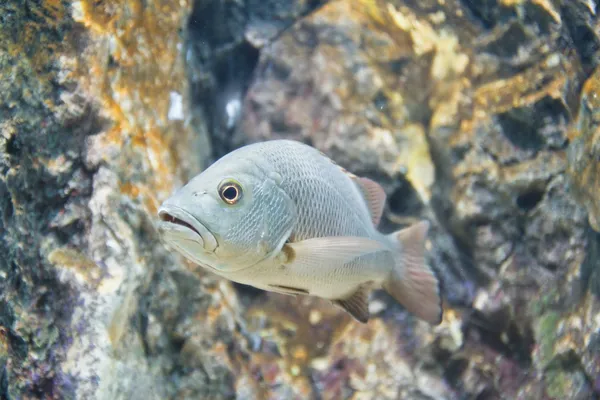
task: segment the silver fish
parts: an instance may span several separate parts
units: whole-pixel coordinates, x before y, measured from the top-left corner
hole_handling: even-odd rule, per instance
[[[443,316],[438,280],[424,260],[424,243],[430,224],[426,220],[387,235],[376,230],[387,198],[381,186],[368,178],[358,177],[346,171],[313,147],[291,140],[272,140],[242,147],[221,158],[173,194],[159,208],[159,230],[166,243],[191,261],[227,279],[268,291],[292,295],[309,295],[327,299],[365,324],[369,318],[368,299],[369,289],[381,287],[414,315],[432,324],[439,324]]]

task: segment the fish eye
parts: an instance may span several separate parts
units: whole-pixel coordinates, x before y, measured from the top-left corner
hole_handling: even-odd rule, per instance
[[[240,184],[236,182],[231,180],[223,181],[219,186],[218,192],[221,199],[226,203],[230,205],[234,205],[241,199],[243,192]]]

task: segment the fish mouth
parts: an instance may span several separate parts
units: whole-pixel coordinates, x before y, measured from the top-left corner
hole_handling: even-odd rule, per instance
[[[162,206],[158,211],[158,216],[161,222],[159,227],[163,230],[168,231],[174,231],[186,233],[193,232],[196,240],[201,243],[206,251],[213,252],[217,247],[217,243],[214,236],[205,226],[189,213],[177,207],[167,206]]]
[[[163,221],[175,224],[184,226],[192,230],[198,234],[200,237],[201,235],[199,231],[190,224],[172,215],[165,211],[161,211],[160,213],[159,211],[159,218]]]

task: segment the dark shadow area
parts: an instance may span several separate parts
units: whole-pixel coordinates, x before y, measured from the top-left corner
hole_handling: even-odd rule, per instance
[[[586,255],[581,267],[580,280],[583,288],[587,288],[596,296],[600,299],[600,234],[588,226],[587,231],[588,240],[587,241]]]
[[[523,45],[529,44],[531,38],[528,34],[525,27],[521,22],[513,21],[507,29],[497,38],[486,46],[486,51],[496,55],[499,57],[507,59],[518,56],[519,51]]]
[[[396,178],[397,186],[389,198],[389,206],[392,213],[399,215],[418,215],[422,212],[423,206],[418,194],[409,181],[402,174]]]
[[[471,329],[479,331],[478,340],[485,344],[492,349],[512,359],[524,368],[529,368],[532,362],[531,355],[531,351],[535,343],[533,331],[529,325],[524,324],[525,321],[516,321],[512,316],[508,308],[501,308],[493,312],[485,314],[475,309],[472,310],[465,326],[465,336],[468,336]]]
[[[524,109],[517,109],[498,115],[498,121],[501,126],[504,135],[514,146],[524,150],[528,150],[535,153],[542,149],[544,142],[543,138],[537,133],[536,118],[531,113]]]
[[[472,245],[475,241],[469,229],[458,221],[455,216],[456,212],[451,195],[454,184],[454,179],[452,173],[452,156],[446,147],[433,137],[428,136],[431,157],[435,167],[435,176],[430,205],[438,221],[445,231],[440,237],[440,242],[433,253],[436,269],[450,270],[457,281],[452,284],[448,283],[448,288],[446,292],[450,298],[455,297],[457,302],[464,302],[468,296],[465,293],[471,290],[462,290],[454,292],[465,294],[455,296],[455,293],[450,291],[450,287],[462,283],[466,285],[465,279],[474,283],[485,284],[488,279],[477,267],[475,263]]]
[[[578,54],[586,72],[588,74],[599,61],[598,52],[600,48],[600,43],[594,31],[595,22],[590,14],[584,9],[589,6],[585,2],[571,1],[564,1],[560,11],[569,35],[562,35],[565,37],[570,37],[573,43],[569,43],[571,49],[575,48]]]
[[[265,296],[266,292],[262,290],[249,285],[247,285],[235,282],[231,282],[240,297],[240,301],[243,303],[249,303],[258,297]]]
[[[530,188],[529,190],[522,193],[517,196],[516,201],[517,206],[522,210],[527,212],[535,208],[543,198],[545,191],[544,189]]]
[[[241,102],[247,88],[258,59],[259,52],[245,40],[244,34],[249,15],[243,5],[237,2],[195,1],[193,9],[188,21],[185,53],[187,74],[190,84],[190,105],[193,117],[206,122],[214,156],[217,158],[230,150],[228,146],[228,137],[235,126],[241,110]]]
[[[567,104],[561,100],[545,96],[533,105],[528,107],[515,108],[512,110],[498,115],[497,120],[501,127],[503,135],[516,147],[529,153],[534,154],[543,149],[549,149],[556,150],[565,148],[568,142],[563,128],[571,118],[569,109]]]
[[[490,29],[495,26],[496,15],[496,11],[498,4],[498,0],[462,0],[462,2],[466,8],[470,11],[474,18],[480,20],[485,28]]]
[[[206,122],[212,147],[213,161],[235,149],[232,138],[242,112],[243,99],[254,75],[262,46],[266,46],[288,28],[297,20],[325,3],[323,0],[314,0],[306,2],[294,2],[278,0],[260,1],[251,0],[236,2],[206,1],[196,0],[188,22],[185,44],[186,67],[189,84],[192,120],[202,120]]]

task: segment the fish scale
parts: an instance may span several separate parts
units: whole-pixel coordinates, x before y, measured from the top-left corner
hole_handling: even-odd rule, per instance
[[[368,211],[362,198],[347,174],[345,174],[339,166],[317,152],[307,155],[302,149],[295,146],[273,146],[274,142],[266,142],[261,151],[269,161],[274,169],[282,175],[288,177],[282,182],[282,186],[290,195],[298,207],[300,218],[299,224],[292,230],[295,240],[301,240],[311,237],[350,235],[369,236],[377,233],[370,222]],[[290,165],[296,166],[293,170]]]
[[[262,289],[287,294],[304,294],[331,300],[361,322],[368,321],[367,288],[373,285],[384,288],[410,312],[432,323],[440,323],[442,311],[437,278],[424,261],[424,242],[429,225],[425,220],[387,236],[376,230],[385,202],[385,191],[373,181],[353,175],[311,146],[288,140],[273,140],[242,147],[224,156],[189,182],[161,205],[159,228],[165,240],[189,259],[228,279]],[[221,187],[234,187],[225,200]]]
[[[270,168],[285,177],[281,185],[297,206],[298,222],[293,228],[290,241],[295,242],[316,237],[343,236],[360,236],[387,241],[373,226],[363,198],[348,175],[335,163],[316,152],[307,153],[293,143],[276,146],[276,142],[265,142],[262,147],[255,149],[259,158],[266,169]],[[388,253],[376,256],[364,257],[357,261],[340,266],[339,270],[344,272],[344,276],[351,276],[355,278],[348,281],[346,285],[341,286],[334,271],[319,275],[289,269],[285,279],[268,265],[258,266],[251,271],[247,271],[248,275],[260,274],[268,283],[262,287],[267,289],[269,284],[285,286],[288,279],[292,278],[298,287],[311,287],[310,292],[316,295],[325,295],[344,296],[356,289],[357,283],[367,280],[378,280],[382,274],[378,259],[383,259],[389,269],[394,262]],[[253,157],[241,153],[238,157]]]

